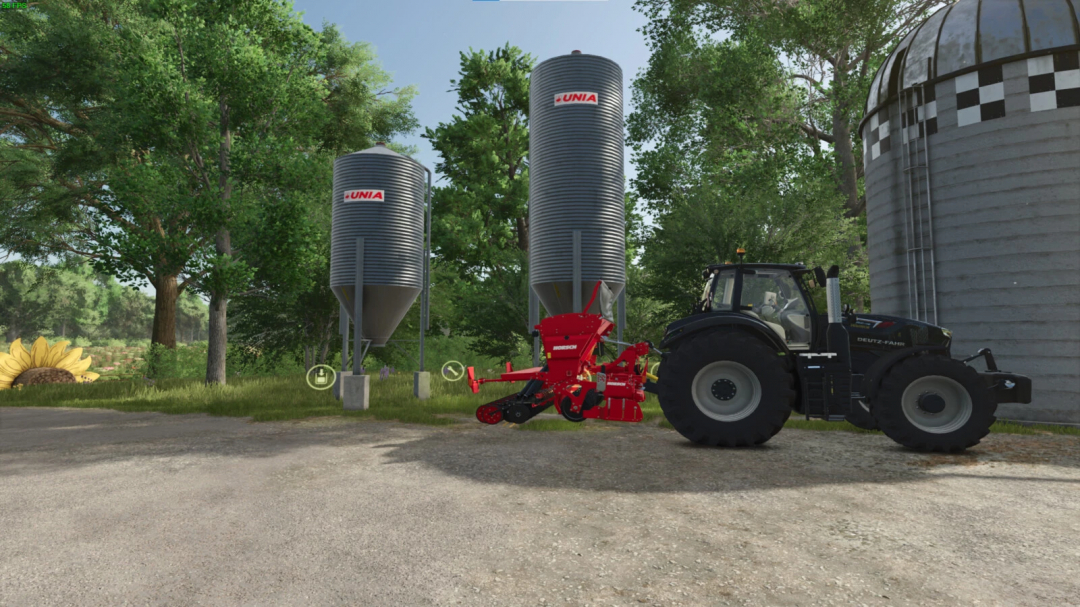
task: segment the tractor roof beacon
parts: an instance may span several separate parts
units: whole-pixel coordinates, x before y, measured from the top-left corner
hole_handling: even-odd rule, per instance
[[[845,420],[863,428],[879,429],[895,441],[912,449],[955,453],[978,443],[989,431],[998,402],[1031,403],[1031,381],[1027,376],[999,371],[988,348],[965,360],[950,358],[951,331],[907,318],[840,311],[839,267],[810,269],[801,264],[741,263],[745,252],[740,248],[738,264],[710,265],[703,273],[707,285],[690,315],[669,325],[659,347],[664,351],[656,383],[648,382],[644,389],[657,393],[664,414],[677,431],[694,442],[728,447],[761,444],[780,431],[793,409],[808,419]],[[810,294],[824,285],[828,310],[820,315]],[[983,356],[988,370],[980,373],[966,363]]]

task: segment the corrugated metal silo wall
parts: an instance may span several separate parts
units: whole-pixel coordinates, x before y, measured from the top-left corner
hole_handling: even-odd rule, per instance
[[[364,267],[364,309],[363,336],[377,346],[385,344],[421,291],[422,284],[424,235],[425,173],[418,164],[385,148],[372,148],[375,152],[367,151],[340,156],[334,162],[331,270],[331,287],[352,318],[353,314],[356,248],[356,237],[365,238]],[[345,192],[354,190],[382,190],[386,200],[343,200]]]
[[[530,206],[530,282],[550,314],[572,312],[568,290],[572,288],[572,231],[582,230],[582,260],[583,300],[587,301],[595,280],[605,280],[616,295],[625,286],[624,165],[622,70],[614,61],[594,55],[573,54],[551,58],[539,64],[531,74],[530,107]],[[555,104],[556,95],[582,92],[599,94],[596,103]]]
[[[1028,78],[1027,60],[1003,64],[1006,116],[958,127],[955,78],[936,84],[938,132],[929,138],[935,244],[938,324],[953,331],[953,357],[969,356],[982,347],[992,347],[1000,368],[1029,375],[1035,384],[1031,405],[1001,404],[998,417],[1021,420],[1080,423],[1080,107],[1066,107],[1032,112]],[[890,122],[891,151],[867,162],[866,181],[872,306],[875,313],[909,316],[904,208],[906,191],[901,155],[899,119]],[[889,114],[898,116],[898,104],[892,104]]]
[[[422,258],[424,231],[425,176],[420,166],[402,156],[376,153],[353,153],[336,158],[334,166],[331,286],[353,285],[355,269],[355,238],[362,236],[366,239],[365,283],[418,287],[422,285]],[[385,201],[361,201],[345,204],[342,200],[345,190],[385,190]]]

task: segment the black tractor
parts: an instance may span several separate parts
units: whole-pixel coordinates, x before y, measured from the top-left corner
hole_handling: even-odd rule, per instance
[[[707,283],[692,314],[667,326],[660,349],[665,350],[656,383],[646,387],[657,394],[665,416],[677,431],[694,443],[732,447],[762,444],[780,431],[793,410],[809,419],[846,420],[865,429],[879,429],[901,445],[922,451],[959,452],[978,443],[990,430],[998,403],[1031,403],[1031,380],[1025,376],[997,370],[989,348],[963,361],[950,357],[951,332],[947,329],[910,319],[840,310],[838,267],[810,269],[801,264],[738,263],[710,266],[703,273]],[[812,296],[825,287],[827,314],[819,314]],[[988,371],[980,373],[966,363],[984,356]]]

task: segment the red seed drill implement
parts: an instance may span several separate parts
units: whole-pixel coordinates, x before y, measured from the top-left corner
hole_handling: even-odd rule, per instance
[[[568,420],[578,422],[591,418],[618,421],[638,422],[642,420],[641,402],[645,399],[645,385],[656,378],[648,373],[648,355],[653,346],[648,342],[625,344],[627,348],[611,363],[597,364],[597,351],[602,343],[621,343],[606,338],[615,325],[601,314],[569,313],[545,318],[535,327],[542,341],[547,362],[544,366],[514,371],[508,361],[506,372],[496,379],[476,379],[473,366],[468,368],[469,385],[474,393],[478,393],[480,385],[486,383],[527,381],[525,387],[520,391],[479,407],[476,414],[480,422],[496,424],[503,420],[520,424],[553,405]],[[585,311],[591,307],[601,289],[602,281],[598,281]]]

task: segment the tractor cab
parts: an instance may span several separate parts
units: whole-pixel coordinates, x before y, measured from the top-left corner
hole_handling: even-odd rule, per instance
[[[710,266],[704,273],[707,280],[702,299],[699,303],[699,311],[705,313],[734,313],[748,316],[762,322],[791,350],[809,350],[813,341],[813,319],[817,316],[813,302],[808,296],[801,277],[814,272],[799,264],[727,264],[716,266]]]

